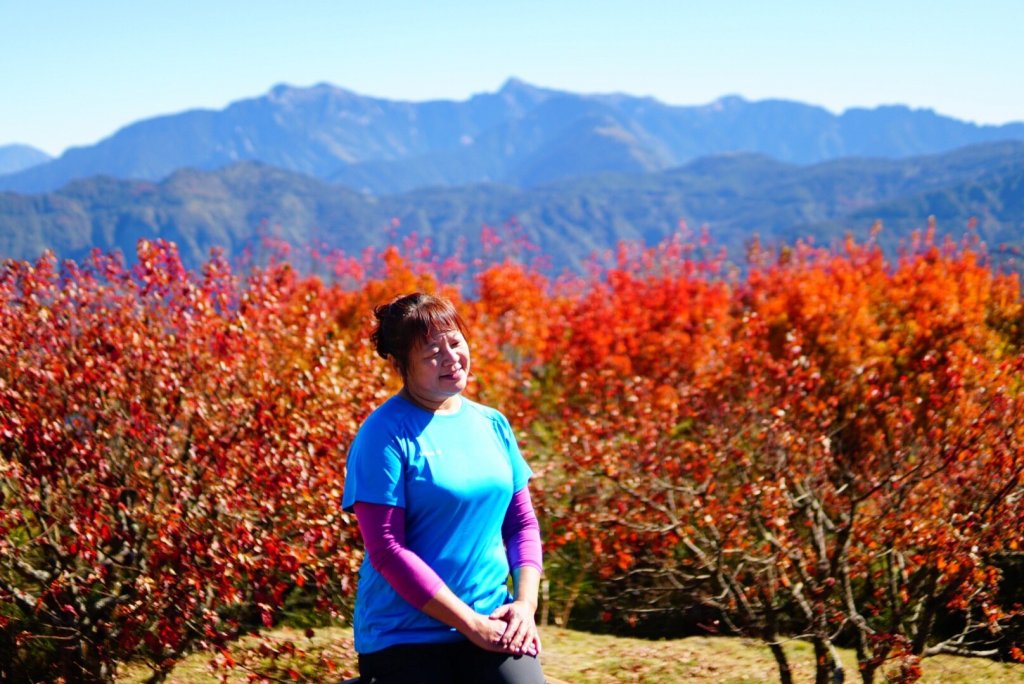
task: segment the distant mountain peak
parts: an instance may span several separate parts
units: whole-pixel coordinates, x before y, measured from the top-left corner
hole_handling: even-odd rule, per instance
[[[310,86],[295,86],[288,84],[279,84],[270,89],[266,97],[271,103],[294,104],[319,100],[325,97],[336,99],[358,98],[360,96],[353,92],[327,82],[321,82]]]
[[[517,77],[510,77],[504,82],[499,91],[501,93],[535,92],[541,89]]]
[[[18,172],[51,160],[50,155],[34,147],[23,144],[11,144],[7,145],[0,145],[0,175]]]
[[[561,93],[557,91],[536,86],[516,77],[511,77],[502,85],[497,94],[499,97],[509,100],[527,104],[537,104]]]
[[[741,96],[736,94],[730,94],[718,98],[704,107],[705,110],[712,111],[718,111],[735,110],[749,104],[748,100]]]

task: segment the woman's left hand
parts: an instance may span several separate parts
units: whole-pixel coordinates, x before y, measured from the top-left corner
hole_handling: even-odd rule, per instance
[[[540,654],[541,648],[539,633],[534,618],[535,609],[525,601],[518,600],[501,606],[491,613],[490,617],[506,621],[506,628],[499,644],[502,648],[512,653],[532,656],[536,657]]]

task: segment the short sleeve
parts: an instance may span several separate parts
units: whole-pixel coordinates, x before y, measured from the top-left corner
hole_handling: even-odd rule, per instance
[[[494,421],[495,428],[507,451],[513,474],[513,493],[525,487],[533,474],[521,453],[516,439],[508,420],[501,413],[496,411]]]
[[[405,508],[404,460],[398,441],[390,431],[373,429],[371,425],[364,425],[357,434],[350,449],[346,466],[346,475],[342,503],[343,510],[351,512],[357,501]]]

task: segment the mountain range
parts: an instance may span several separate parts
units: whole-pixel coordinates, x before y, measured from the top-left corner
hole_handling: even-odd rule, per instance
[[[480,256],[485,247],[477,238],[483,225],[497,226],[538,247],[554,268],[580,268],[587,258],[625,239],[653,243],[675,230],[680,221],[706,228],[716,242],[737,257],[753,234],[773,244],[806,237],[828,244],[849,231],[864,237],[875,221],[883,221],[882,243],[891,250],[934,216],[943,231],[959,235],[974,218],[979,236],[991,246],[1024,249],[1024,123],[981,126],[902,106],[849,110],[837,116],[816,106],[778,100],[752,102],[729,96],[704,106],[684,107],[626,95],[582,95],[537,87],[512,79],[499,90],[460,101],[402,102],[366,97],[326,84],[305,88],[277,86],[264,96],[240,101],[218,111],[196,110],[139,121],[92,146],[70,149],[55,160],[24,145],[0,149],[0,201],[0,257],[35,258],[46,248],[63,257],[81,257],[94,247],[133,255],[137,239],[158,236],[177,241],[187,264],[196,266],[217,246],[233,257],[273,236],[303,251],[313,244],[355,253],[366,247],[383,247],[414,233],[439,255]]]
[[[625,239],[652,243],[675,231],[680,220],[706,228],[715,243],[738,255],[753,234],[772,244],[806,238],[828,245],[849,232],[864,238],[876,220],[883,221],[882,243],[891,249],[934,216],[943,232],[960,235],[974,217],[978,236],[992,246],[1024,247],[1024,142],[1012,141],[971,146],[940,154],[899,159],[847,158],[807,165],[787,163],[760,154],[740,153],[701,158],[678,168],[656,172],[606,172],[523,188],[496,183],[422,189],[383,196],[368,195],[330,182],[256,162],[241,162],[214,170],[184,169],[158,182],[97,177],[74,181],[56,192],[28,195],[0,192],[0,255],[33,258],[47,247],[66,257],[80,257],[93,247],[133,254],[137,239],[160,236],[177,242],[187,264],[197,266],[218,245],[234,256],[248,248],[259,249],[262,237],[272,237],[297,247],[320,245],[356,254],[366,247],[384,247],[413,232],[440,256],[460,252],[467,260],[481,255],[486,247],[478,240],[481,226],[490,225],[537,246],[554,268],[580,269],[587,258]]]
[[[327,84],[301,88],[279,85],[260,97],[238,101],[221,110],[195,110],[134,122],[94,145],[70,149],[55,159],[0,176],[0,190],[37,193],[56,190],[73,180],[97,175],[158,181],[184,167],[210,171],[240,161],[255,161],[377,195],[397,193],[425,187],[496,183],[524,188],[603,172],[638,173],[664,171],[707,156],[738,152],[760,153],[786,163],[809,164],[850,156],[896,158],[940,153],[967,145],[1010,139],[1024,140],[1024,122],[985,127],[902,106],[849,110],[837,116],[820,107],[783,100],[748,101],[732,95],[703,106],[672,106],[653,99],[623,95],[588,95],[541,88],[511,78],[498,92],[476,95],[464,101],[406,102],[367,97]]]

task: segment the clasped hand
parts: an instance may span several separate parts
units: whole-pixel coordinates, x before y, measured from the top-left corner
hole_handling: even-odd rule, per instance
[[[500,607],[487,616],[481,616],[483,624],[480,634],[480,645],[489,650],[519,655],[539,656],[541,649],[540,637],[534,618],[534,611],[525,601],[515,601]]]

